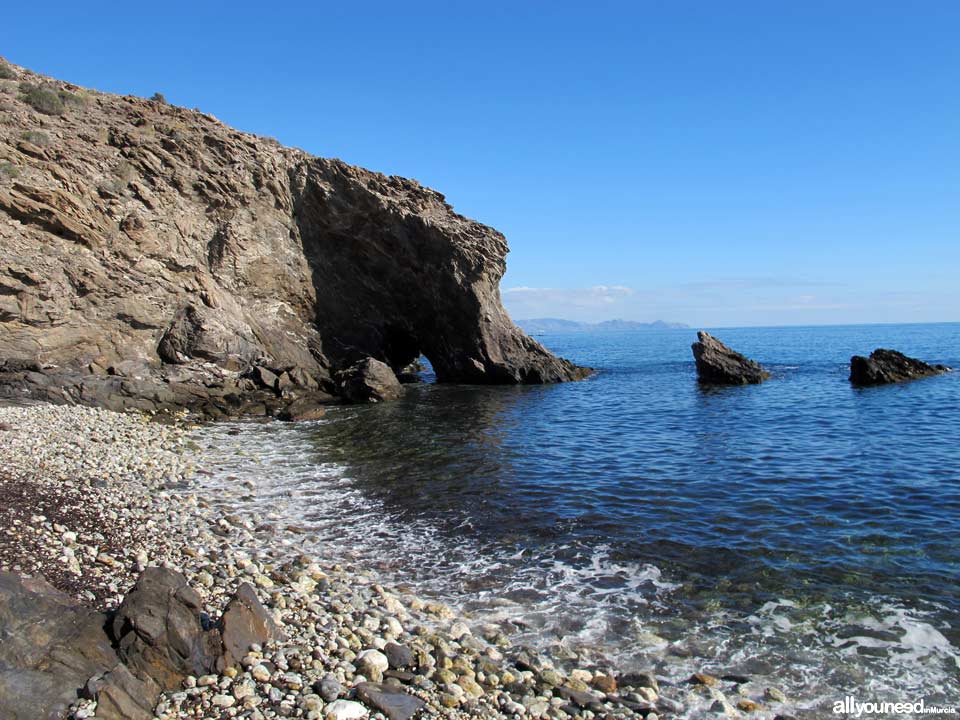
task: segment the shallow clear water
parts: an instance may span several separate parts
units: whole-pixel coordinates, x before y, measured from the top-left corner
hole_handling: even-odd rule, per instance
[[[478,620],[499,622],[522,642],[544,646],[581,646],[622,666],[651,669],[679,683],[693,671],[749,675],[759,689],[774,684],[793,698],[794,711],[815,718],[848,693],[862,701],[926,699],[928,704],[960,700],[960,373],[894,386],[857,390],[847,383],[849,355],[887,346],[931,362],[960,367],[960,324],[797,328],[729,329],[715,332],[726,343],[763,363],[774,376],[761,386],[706,390],[697,385],[690,349],[694,330],[554,335],[537,338],[554,351],[600,372],[585,382],[546,387],[490,388],[425,384],[411,388],[400,403],[332,409],[324,421],[303,425],[217,425],[199,432],[219,453],[208,486],[220,493],[241,479],[252,479],[256,491],[231,502],[307,530],[296,541],[335,558],[346,552],[389,576],[475,613]],[[692,716],[706,711],[694,701]]]

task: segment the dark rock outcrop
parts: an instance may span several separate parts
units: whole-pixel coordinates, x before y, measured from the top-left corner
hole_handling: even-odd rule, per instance
[[[252,644],[262,645],[271,640],[279,640],[283,638],[283,634],[257,597],[253,587],[247,583],[242,583],[225,609],[220,621],[219,628],[222,644],[222,653],[216,665],[218,671],[222,672],[225,668],[239,665],[240,661],[247,653]]]
[[[346,369],[337,374],[340,385],[340,395],[349,401],[359,403],[388,401],[398,399],[403,393],[402,386],[393,370],[386,364],[371,358],[367,358]]]
[[[12,573],[0,573],[0,716],[6,720],[32,720],[62,717],[90,677],[115,666],[117,659],[109,637],[104,631],[107,620],[105,615],[77,604],[68,596],[58,591],[41,578],[25,578]]]
[[[238,661],[250,646],[283,636],[248,584],[241,585],[216,627],[205,629],[200,600],[179,573],[160,568],[147,568],[112,617],[81,605],[38,578],[25,578],[12,573],[0,573],[0,718],[13,720],[62,717],[69,705],[82,696],[98,700],[97,717],[106,720],[149,720],[160,692],[178,687],[185,676],[219,672]]]
[[[758,363],[731,349],[715,338],[704,331],[698,331],[698,341],[692,345],[699,382],[705,384],[728,385],[740,385],[761,383],[771,376]]]
[[[18,81],[48,85],[81,98],[80,88],[11,66],[16,79],[0,81],[0,161],[16,171],[0,175],[0,385],[7,392],[118,409],[190,408],[215,416],[242,413],[280,414],[294,399],[338,394],[336,373],[368,357],[386,363],[396,373],[422,354],[429,358],[440,382],[547,383],[583,378],[586,371],[554,356],[514,326],[501,304],[498,288],[508,251],[504,236],[488,227],[457,214],[440,194],[414,182],[319,158],[264,138],[238,132],[205,114],[133,97],[122,97],[90,91],[59,116],[45,116],[26,104],[18,90]],[[21,139],[43,136],[42,146]]]
[[[223,652],[219,634],[204,632],[201,619],[202,603],[196,592],[190,588],[183,576],[164,568],[147,568],[124,600],[111,623],[111,631],[116,644],[119,657],[130,673],[157,692],[174,688],[185,675],[200,675],[216,665],[217,659]]]
[[[924,362],[904,355],[897,351],[876,348],[869,357],[853,356],[851,360],[850,383],[859,386],[870,386],[894,383],[922,378],[949,372],[950,368],[943,365],[930,365]]]

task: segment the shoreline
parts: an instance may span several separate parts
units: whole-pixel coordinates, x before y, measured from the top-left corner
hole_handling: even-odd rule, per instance
[[[610,668],[574,668],[567,671],[536,651],[513,646],[501,633],[485,632],[446,606],[421,599],[404,588],[385,588],[372,571],[296,555],[278,542],[267,546],[257,534],[270,530],[244,517],[225,515],[190,491],[191,478],[203,471],[201,450],[189,441],[190,427],[183,421],[163,424],[145,416],[67,405],[31,404],[0,408],[0,494],[15,501],[2,506],[6,531],[0,544],[0,569],[43,574],[55,587],[99,609],[114,610],[144,568],[157,565],[182,572],[203,600],[205,611],[215,618],[243,580],[254,586],[258,597],[287,635],[287,641],[263,649],[262,664],[275,668],[268,676],[252,677],[248,666],[238,674],[186,679],[182,690],[162,694],[155,716],[163,720],[186,717],[327,717],[335,694],[322,698],[313,690],[338,685],[341,699],[353,696],[352,687],[365,680],[384,681],[426,702],[423,716],[592,718],[669,717],[681,709],[677,703],[659,694],[659,681],[650,673],[618,673]],[[380,650],[394,641],[413,653],[412,672],[379,666]],[[705,676],[701,688],[735,713],[732,703]],[[69,717],[94,718],[95,703],[81,699]],[[376,650],[377,664],[357,659],[361,652]],[[370,717],[381,717],[369,706]]]

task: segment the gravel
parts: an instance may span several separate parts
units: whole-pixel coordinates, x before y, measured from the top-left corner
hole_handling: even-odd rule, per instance
[[[451,608],[419,598],[406,588],[386,587],[370,570],[325,562],[291,551],[290,544],[265,542],[254,518],[225,514],[191,491],[192,480],[205,461],[185,419],[162,423],[149,417],[74,406],[37,405],[0,408],[0,569],[43,575],[58,588],[101,608],[116,608],[144,566],[161,565],[182,572],[201,596],[213,620],[242,581],[251,583],[288,638],[264,647],[252,646],[239,665],[219,675],[185,678],[181,689],[163,695],[155,711],[158,720],[186,718],[386,718],[384,710],[360,701],[375,696],[388,707],[398,691],[423,701],[421,716],[452,718],[655,718],[673,716],[684,693],[709,691],[723,708],[739,703],[739,712],[764,717],[762,704],[777,705],[783,695],[773,691],[752,701],[727,688],[692,684],[672,688],[675,699],[662,698],[655,677],[641,673],[620,675],[610,667],[569,667],[528,649],[514,648],[502,634],[488,639],[473,634],[469,617],[457,617]],[[96,701],[79,700],[71,718],[94,717]]]

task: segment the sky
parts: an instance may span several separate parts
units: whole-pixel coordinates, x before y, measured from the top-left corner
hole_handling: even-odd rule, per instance
[[[960,321],[960,3],[953,1],[667,2],[425,2],[412,3],[75,3],[13,3],[2,12],[0,54],[16,64],[99,90],[147,96],[159,91],[173,104],[199,108],[240,129],[386,173],[409,176],[444,193],[456,210],[505,232],[512,249],[500,291],[514,318],[669,320],[710,327],[725,326]]]

